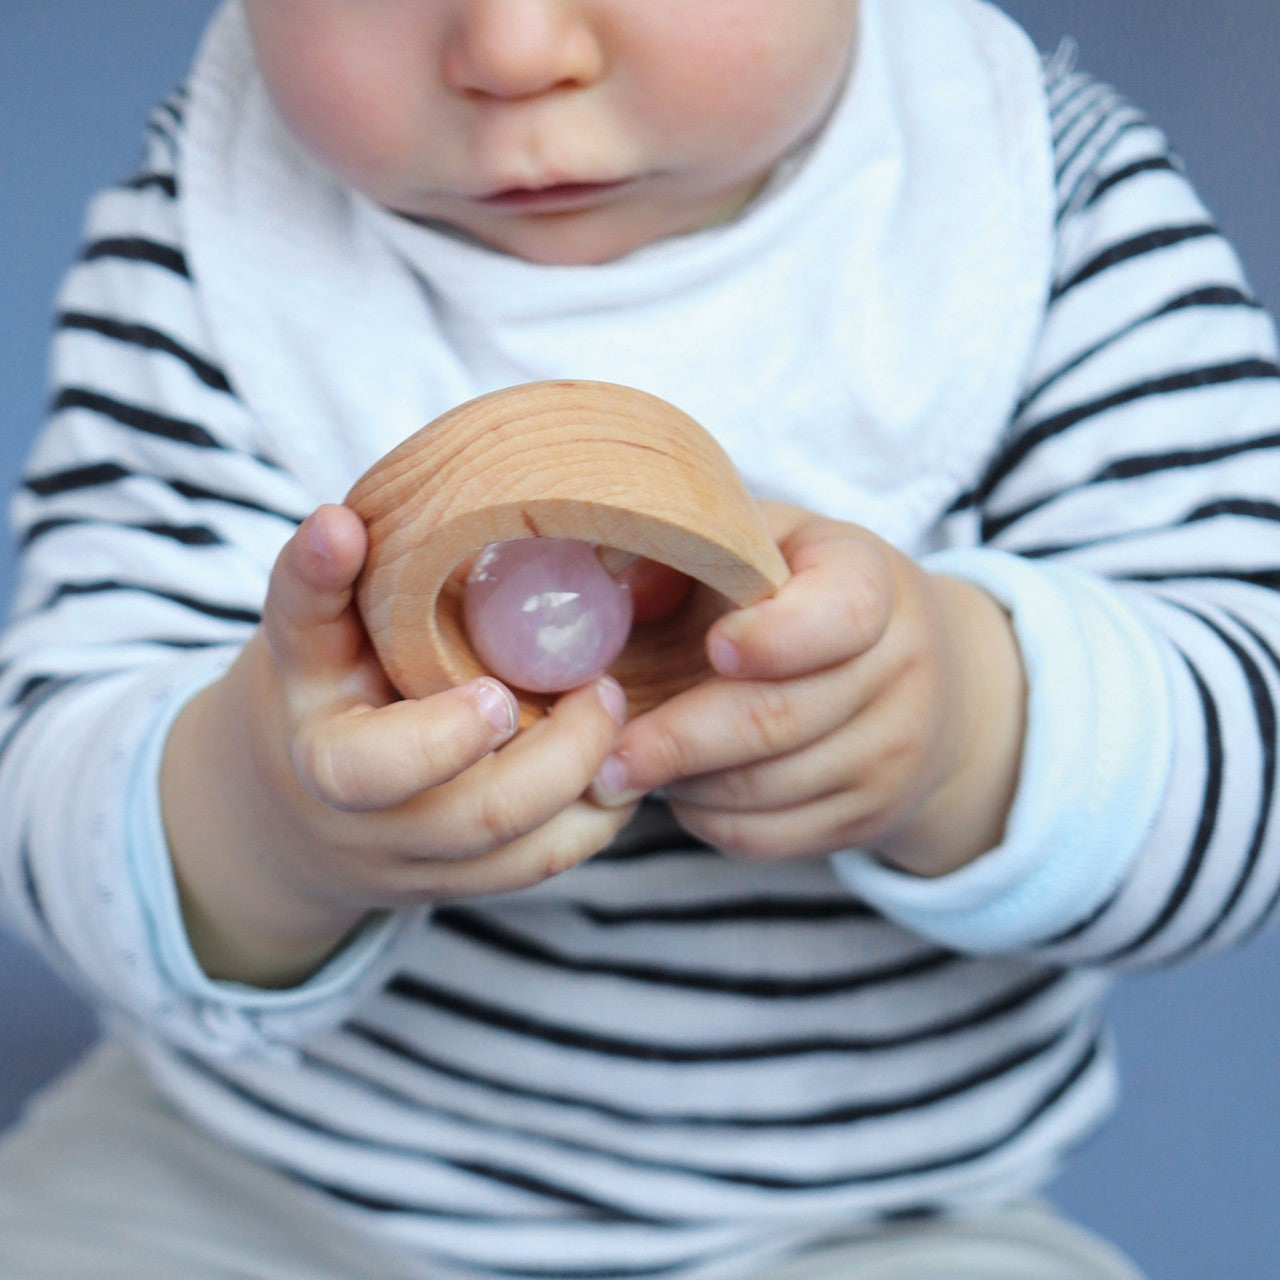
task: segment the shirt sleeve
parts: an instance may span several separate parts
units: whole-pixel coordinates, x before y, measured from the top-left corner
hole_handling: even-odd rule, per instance
[[[218,363],[205,329],[183,250],[176,158],[183,106],[180,96],[154,115],[143,169],[130,181],[99,196],[89,210],[85,243],[60,292],[52,353],[50,410],[12,505],[19,556],[14,609],[0,644],[0,903],[10,920],[110,1015],[209,1054],[276,1048],[335,1021],[375,976],[408,916],[376,922],[303,989],[274,994],[207,980],[186,944],[159,813],[155,776],[164,732],[183,703],[223,671],[256,625],[271,566],[280,548],[313,504],[294,477],[281,468]]]
[[[1003,844],[953,875],[928,882],[897,873],[861,851],[836,858],[842,879],[886,914],[959,950],[1028,951],[1056,964],[1127,967],[1165,964],[1243,940],[1265,924],[1280,895],[1280,837],[1274,821],[1276,702],[1280,687],[1280,380],[1273,323],[1248,288],[1235,254],[1198,199],[1164,136],[1108,87],[1059,65],[1049,76],[1059,198],[1056,272],[1039,346],[1002,447],[977,485],[948,514],[931,568],[975,581],[1006,605],[1017,632],[1030,682],[1027,739],[1017,797]]]

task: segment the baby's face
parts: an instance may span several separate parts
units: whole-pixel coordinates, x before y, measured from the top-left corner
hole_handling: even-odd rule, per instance
[[[413,218],[443,221],[515,256],[547,263],[595,263],[615,258],[648,242],[730,218],[748,201],[780,158],[820,123],[838,91],[856,34],[856,0],[245,0],[259,60],[274,102],[299,141],[333,174],[382,205]]]

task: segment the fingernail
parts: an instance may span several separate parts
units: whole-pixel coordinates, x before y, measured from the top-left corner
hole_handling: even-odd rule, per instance
[[[592,797],[604,805],[620,803],[632,798],[628,769],[624,761],[616,756],[609,756],[602,764],[593,781],[591,788]]]
[[[726,675],[735,675],[741,670],[742,662],[741,655],[736,644],[725,636],[714,631],[708,638],[708,655],[714,670]]]
[[[304,522],[303,529],[306,544],[311,553],[324,563],[331,561],[333,556],[333,549],[330,540],[322,529],[322,523],[313,512]]]
[[[476,680],[474,696],[476,705],[487,722],[498,732],[508,734],[514,732],[518,722],[518,705],[512,693],[498,681],[486,677]]]
[[[608,713],[615,723],[620,726],[626,723],[628,712],[628,705],[625,692],[617,681],[609,676],[604,676],[596,681],[597,694]]]

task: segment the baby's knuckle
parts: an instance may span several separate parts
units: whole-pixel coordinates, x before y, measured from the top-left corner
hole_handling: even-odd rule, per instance
[[[477,824],[484,837],[488,847],[496,849],[511,843],[524,834],[524,824],[518,800],[505,789],[498,787],[486,787],[481,792],[478,799]]]
[[[543,849],[536,863],[535,872],[537,880],[541,882],[553,879],[574,868],[595,850],[583,848],[570,841],[554,840]]]
[[[748,817],[724,810],[703,810],[695,816],[682,815],[683,823],[692,833],[728,857],[744,861],[762,860],[766,853],[766,843],[756,836],[756,824]]]
[[[869,564],[861,563],[851,569],[844,581],[843,590],[832,598],[826,625],[842,629],[857,641],[860,647],[873,643],[884,631],[891,611],[892,593],[891,584]]]
[[[341,752],[329,736],[314,730],[303,729],[296,734],[293,743],[292,754],[295,770],[304,788],[316,800],[327,807],[342,810],[349,808],[353,802],[351,764],[345,752]]]
[[[684,777],[699,771],[688,741],[682,736],[667,726],[656,726],[646,744],[643,758],[634,755],[630,761],[633,774],[663,780]]]
[[[762,797],[762,788],[758,772],[750,767],[741,767],[724,770],[714,778],[716,800],[725,807],[731,809],[752,809],[759,803]]]
[[[580,810],[567,811],[540,836],[530,864],[532,883],[551,880],[573,869],[608,845],[616,826],[606,815],[591,814],[584,808]]]
[[[795,744],[797,729],[797,716],[795,704],[782,685],[761,684],[754,689],[745,706],[748,727],[755,746],[766,755],[775,755],[791,749]]]
[[[412,753],[423,767],[419,772],[434,782],[456,775],[461,762],[455,745],[434,724],[420,718],[412,721],[409,737]]]

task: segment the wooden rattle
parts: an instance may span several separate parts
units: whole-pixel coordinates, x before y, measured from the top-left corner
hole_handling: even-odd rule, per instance
[[[553,381],[510,387],[466,402],[427,425],[381,459],[355,485],[346,500],[369,528],[369,553],[357,590],[358,605],[379,659],[401,695],[419,698],[486,673],[464,625],[465,567],[493,544],[536,538],[570,539],[600,547],[605,565],[638,557],[659,562],[701,584],[671,615],[635,625],[610,671],[624,687],[632,715],[647,710],[710,674],[702,643],[710,621],[729,608],[746,606],[772,594],[788,576],[787,566],[758,509],[722,447],[698,423],[663,400],[635,389],[601,382]],[[515,687],[525,726],[544,712],[552,696]]]

